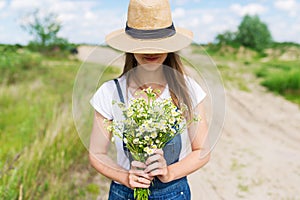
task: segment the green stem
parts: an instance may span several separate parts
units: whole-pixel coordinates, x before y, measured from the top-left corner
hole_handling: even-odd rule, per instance
[[[142,188],[135,188],[134,191],[134,196],[135,200],[148,200],[148,198],[150,194],[150,189]]]

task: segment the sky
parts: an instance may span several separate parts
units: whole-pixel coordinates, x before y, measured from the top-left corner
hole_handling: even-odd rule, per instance
[[[34,38],[21,28],[21,24],[25,23],[28,18],[24,17],[38,8],[42,14],[52,12],[58,14],[58,19],[62,24],[62,28],[58,35],[74,43],[104,44],[105,35],[117,29],[124,28],[126,21],[129,0],[43,0],[0,0],[0,43],[11,44],[26,44]],[[267,24],[274,40],[280,42],[293,42],[300,43],[300,0],[195,0],[170,0],[174,25],[192,30],[194,33],[194,42],[203,44],[213,42],[216,35],[227,30],[236,31],[244,15],[247,14],[253,15],[257,14],[263,22]]]

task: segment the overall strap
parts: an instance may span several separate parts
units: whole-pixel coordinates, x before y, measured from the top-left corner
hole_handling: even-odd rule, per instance
[[[115,84],[117,88],[118,93],[120,101],[125,104],[124,98],[123,95],[118,79],[114,79]],[[130,163],[133,160],[131,155],[124,141],[124,133],[123,136],[123,149],[125,154],[129,159]]]
[[[116,85],[119,97],[121,102],[124,103],[125,103],[121,88],[119,83],[118,79],[114,79],[114,81]]]

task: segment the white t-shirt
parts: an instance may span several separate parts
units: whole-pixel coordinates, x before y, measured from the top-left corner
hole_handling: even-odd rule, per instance
[[[102,84],[91,99],[90,103],[96,111],[109,120],[118,120],[122,119],[122,114],[120,110],[117,105],[113,105],[112,102],[115,101],[119,102],[120,100],[117,89],[113,79]],[[188,88],[191,99],[192,107],[194,108],[205,98],[206,94],[201,87],[196,81],[189,77],[185,76],[186,83]],[[115,137],[115,143],[117,151],[117,163],[121,166],[126,169],[130,168],[129,160],[125,154],[123,148],[123,143],[121,138]],[[179,159],[184,158],[191,150],[190,140],[186,129],[181,135],[182,146]],[[126,104],[127,106],[130,99],[134,98],[131,94],[126,92],[126,78],[127,77],[123,76],[118,79],[123,95]],[[170,97],[168,85],[166,87],[162,92],[159,97],[161,99],[165,99]]]

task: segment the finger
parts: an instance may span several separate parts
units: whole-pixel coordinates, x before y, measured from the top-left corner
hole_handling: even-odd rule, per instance
[[[144,184],[136,182],[131,186],[134,188],[149,188],[150,186],[150,184]]]
[[[137,188],[148,188],[150,187],[151,181],[146,179],[142,177],[139,177],[133,174],[130,174],[129,177],[129,184],[132,189]]]
[[[149,157],[146,161],[145,164],[148,165],[154,162],[157,162],[161,160],[162,156],[159,154],[154,154],[154,155]]]
[[[130,169],[132,170],[129,170],[130,175],[138,177],[142,177],[149,180],[153,180],[154,177],[150,176],[149,174],[144,171],[140,170],[136,170]]]
[[[131,164],[132,167],[135,168],[139,168],[143,169],[147,167],[146,164],[138,161],[132,161]]]
[[[138,183],[147,184],[145,185],[150,185],[151,181],[147,179],[142,177],[138,177],[137,180]]]
[[[143,171],[145,170],[134,169],[130,169],[132,170],[129,170],[129,173],[139,177],[139,176],[143,176],[143,177],[147,174]]]
[[[149,174],[144,172],[143,174],[140,174],[140,176],[145,178],[146,179],[147,179],[151,181],[155,178],[154,177],[149,175]]]
[[[129,182],[135,182],[137,180],[137,176],[134,174],[129,174]]]
[[[162,149],[155,149],[154,153],[157,154],[161,155],[162,157],[164,154],[164,153]]]
[[[156,169],[159,169],[165,166],[161,163],[159,162],[155,162],[149,165],[148,166],[144,171],[146,173],[150,172]]]
[[[151,176],[155,176],[164,175],[164,173],[163,169],[159,168],[161,169],[156,169],[150,172],[149,175]]]

